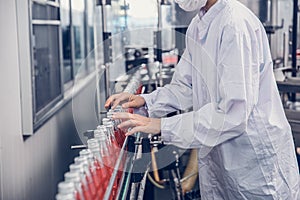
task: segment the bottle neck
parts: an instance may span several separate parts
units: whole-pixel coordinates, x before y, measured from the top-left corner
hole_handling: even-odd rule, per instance
[[[101,155],[104,156],[109,156],[109,154],[106,140],[103,138],[102,137],[99,141]]]

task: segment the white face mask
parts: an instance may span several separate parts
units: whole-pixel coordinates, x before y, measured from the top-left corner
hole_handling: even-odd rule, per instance
[[[206,5],[207,1],[208,0],[175,0],[176,4],[177,2],[178,4],[183,10],[188,11],[193,11],[198,10]]]

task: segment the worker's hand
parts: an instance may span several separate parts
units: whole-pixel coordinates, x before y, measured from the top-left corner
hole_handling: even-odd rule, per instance
[[[120,103],[124,109],[129,108],[138,108],[144,105],[145,103],[145,101],[143,97],[137,95],[129,94],[131,93],[122,92],[124,93],[115,94],[109,97],[106,102],[105,104],[105,108],[109,108],[110,105],[112,109],[116,108],[117,104],[118,106]],[[122,104],[122,101],[124,103]],[[128,101],[126,102],[125,102],[124,101]]]
[[[128,130],[126,134],[125,133],[126,136],[131,135],[137,132],[141,132],[151,134],[156,134],[160,133],[161,129],[161,120],[156,118],[150,118],[142,116],[137,114],[133,114],[127,113],[123,112],[125,113],[116,113],[113,115],[113,119],[120,119],[124,121],[119,125],[118,124],[118,128]]]

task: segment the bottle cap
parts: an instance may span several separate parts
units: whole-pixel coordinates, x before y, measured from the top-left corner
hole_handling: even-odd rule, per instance
[[[107,114],[107,118],[111,120],[113,115],[113,113],[112,112],[108,112]]]
[[[115,109],[113,110],[117,111],[116,110],[120,111],[123,110],[122,106],[121,105],[117,105]]]
[[[84,149],[80,151],[79,154],[80,156],[84,157],[88,157],[92,154],[91,153],[90,149]]]
[[[91,162],[93,161],[93,155],[90,149],[84,149],[79,152],[80,157],[86,157],[90,163]]]
[[[98,130],[98,126],[97,128],[94,132],[94,136],[96,139],[95,135],[98,135],[102,133],[101,127],[100,126]]]
[[[104,125],[106,129],[110,129],[114,127],[113,122],[109,121],[111,122],[108,122],[105,124]]]
[[[95,138],[87,140],[87,144],[88,148],[92,151],[92,148],[96,148],[94,147],[98,145],[98,143],[97,139],[93,139]]]
[[[101,141],[106,140],[106,136],[107,137],[105,132],[103,131],[105,130],[97,130],[94,135],[95,139],[98,139],[96,140]]]
[[[103,118],[102,121],[103,125],[105,125],[112,120],[108,118]]]
[[[76,157],[74,158],[75,164],[80,164],[84,166],[84,167],[87,166],[88,166],[88,161],[87,157],[83,157],[79,156],[81,157]]]
[[[102,125],[98,125],[97,128],[97,130],[100,130]]]
[[[73,182],[60,182],[58,185],[58,189],[59,193],[64,194],[68,194],[74,192],[75,188],[75,186]]]
[[[91,142],[88,141],[88,147],[94,156],[96,156],[98,152],[99,153],[100,152],[100,148],[99,143],[97,139],[93,139],[93,141]]]
[[[106,127],[107,126],[101,125],[99,128],[99,129],[103,134],[104,132],[104,134],[107,138],[108,134],[108,131]]]
[[[100,153],[100,149],[99,145],[97,146],[96,146],[93,148],[91,150],[96,159],[97,160],[101,162],[102,162],[102,158]]]
[[[77,172],[81,174],[85,173],[84,172],[83,167],[81,164],[75,163],[77,164],[71,164],[69,167],[71,172]]]
[[[80,183],[80,174],[77,172],[68,172],[64,174],[65,182],[71,182],[76,184]]]
[[[55,198],[57,199],[55,200],[74,200],[75,199],[74,194],[70,193],[72,194],[64,194],[58,193],[60,194],[57,194]]]

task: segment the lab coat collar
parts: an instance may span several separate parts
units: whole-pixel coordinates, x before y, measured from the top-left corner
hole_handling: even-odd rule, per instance
[[[213,20],[227,4],[228,0],[218,0],[207,12],[203,9],[202,9],[199,11],[197,20],[198,34],[199,39],[203,39],[206,36],[209,26]]]

